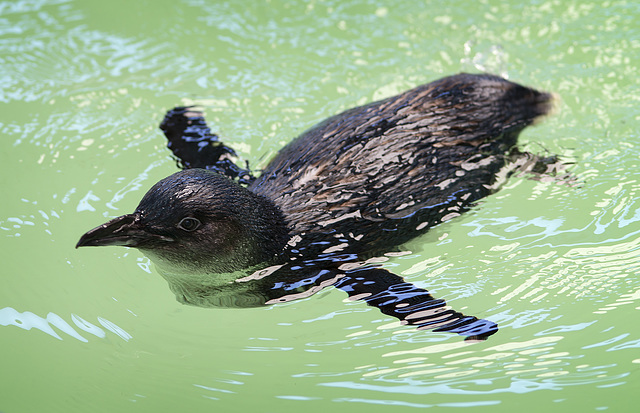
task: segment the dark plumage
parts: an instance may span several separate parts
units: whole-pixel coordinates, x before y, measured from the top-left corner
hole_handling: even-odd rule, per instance
[[[257,178],[231,163],[227,156],[235,154],[213,135],[198,112],[182,107],[169,112],[161,126],[183,166],[209,169],[187,169],[162,180],[149,190],[134,213],[113,220],[85,234],[76,246],[119,245],[138,247],[155,262],[181,300],[198,305],[213,305],[222,291],[237,290],[248,297],[253,294],[262,298],[245,305],[273,302],[332,284],[408,323],[482,338],[496,331],[495,324],[444,309],[444,302],[384,270],[355,265],[364,259],[382,253],[445,220],[458,215],[475,202],[495,190],[496,175],[518,152],[512,151],[520,131],[551,109],[552,96],[493,76],[461,74],[418,87],[397,96],[343,112],[313,127],[282,149]],[[430,316],[416,317],[410,315],[431,310]]]
[[[403,242],[415,236],[415,228],[424,223],[429,227],[459,212],[464,207],[489,194],[496,174],[505,164],[509,150],[516,144],[518,133],[538,117],[547,113],[551,106],[551,95],[535,91],[494,76],[462,74],[445,78],[384,100],[346,111],[327,120],[308,131],[281,150],[249,189],[272,200],[282,210],[294,232],[333,232],[346,233],[355,229],[367,246]],[[355,216],[335,222],[338,217]]]

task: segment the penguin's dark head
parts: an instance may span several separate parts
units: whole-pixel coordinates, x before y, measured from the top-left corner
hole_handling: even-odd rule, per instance
[[[282,250],[287,241],[287,229],[281,213],[272,202],[236,184],[220,174],[202,169],[188,169],[174,174],[158,182],[146,193],[134,213],[120,216],[84,234],[75,247],[119,245],[138,248],[156,264],[162,272],[170,274],[204,274],[233,272],[270,260]]]

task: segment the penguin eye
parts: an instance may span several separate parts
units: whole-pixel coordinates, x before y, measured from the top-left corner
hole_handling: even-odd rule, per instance
[[[191,217],[186,217],[182,219],[178,225],[179,228],[189,232],[193,231],[200,227],[201,223],[198,219]]]

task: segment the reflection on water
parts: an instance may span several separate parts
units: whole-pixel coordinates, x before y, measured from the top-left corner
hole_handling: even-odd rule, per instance
[[[372,365],[356,367],[353,373],[364,378],[375,378],[377,382],[353,381],[323,382],[321,386],[342,387],[357,390],[374,390],[386,393],[482,395],[505,393],[524,393],[542,390],[562,390],[574,385],[595,384],[614,386],[627,383],[629,374],[624,371],[631,366],[591,365],[582,362],[587,354],[558,350],[559,343],[565,336],[544,336],[521,342],[513,342],[477,350],[477,344],[461,343],[437,344],[419,348],[386,353],[383,357],[396,358],[391,366],[382,368]],[[640,359],[632,359],[627,363],[640,363]],[[638,347],[630,342],[627,348]],[[613,351],[625,348],[621,347],[608,349]],[[487,375],[488,368],[494,372]],[[324,377],[333,375],[323,373]],[[485,387],[492,384],[490,390]]]
[[[0,325],[5,326],[12,325],[27,330],[36,329],[60,340],[64,339],[51,327],[54,327],[68,335],[82,342],[89,342],[84,336],[77,332],[75,328],[58,315],[51,312],[47,314],[45,318],[28,311],[20,312],[10,307],[0,308]],[[112,322],[102,317],[96,318],[103,329],[75,314],[71,314],[71,319],[77,328],[87,333],[100,338],[106,338],[106,330],[113,333],[125,341],[129,341],[132,337],[130,334]]]
[[[594,311],[594,314],[604,314],[609,311],[614,310],[623,305],[630,304],[638,304],[633,300],[640,300],[640,289],[638,289],[634,292],[623,294],[617,299],[613,302],[605,305],[605,306],[600,308],[596,311]],[[640,309],[640,306],[634,308],[636,309]]]
[[[562,253],[557,250],[548,251],[538,256],[533,256],[519,259],[522,265],[530,264],[537,271],[533,273],[529,272],[526,279],[517,280],[524,271],[513,274],[514,282],[500,287],[491,293],[499,297],[497,302],[502,303],[515,299],[526,300],[533,303],[544,299],[550,294],[579,298],[587,296],[594,296],[603,291],[613,288],[619,283],[613,281],[623,279],[636,273],[640,265],[637,260],[638,252],[640,248],[640,237],[628,242],[620,242],[610,245],[595,245],[588,247],[573,247]],[[637,293],[633,291],[629,293],[620,291],[621,297],[633,297],[631,298],[617,298],[615,302],[628,303],[637,297]]]
[[[359,399],[361,403],[372,403],[380,399],[363,397],[370,392],[401,395],[452,394],[463,396],[482,396],[483,400],[467,401],[469,407],[487,402],[484,396],[505,393],[523,394],[546,390],[568,392],[570,388],[591,385],[603,388],[632,385],[637,382],[632,373],[640,362],[637,355],[640,339],[624,327],[633,324],[633,318],[621,323],[620,317],[632,317],[628,311],[640,310],[640,291],[637,286],[627,289],[619,281],[632,276],[637,269],[638,238],[604,245],[565,247],[562,254],[555,253],[519,259],[522,265],[542,263],[531,276],[518,280],[517,274],[500,290],[494,291],[500,313],[491,317],[500,323],[503,332],[519,338],[498,345],[461,342],[430,342],[420,345],[424,338],[413,332],[401,329],[399,323],[383,324],[376,328],[354,328],[345,333],[344,340],[323,345],[338,344],[346,348],[369,346],[387,349],[394,346],[393,336],[398,337],[404,345],[402,349],[384,350],[375,364],[354,365],[351,372],[333,372],[329,371],[302,373],[295,377],[323,379],[321,385],[355,391],[353,400]],[[585,306],[584,302],[612,289],[619,292],[599,306]],[[424,272],[434,271],[440,274],[439,258],[413,265]],[[558,297],[568,297],[571,302],[562,313],[551,307],[559,301]],[[526,329],[535,328],[534,338],[526,339],[517,333]],[[614,362],[603,360],[602,353],[616,354]],[[506,255],[521,248],[496,249]],[[308,343],[316,347],[322,343]],[[454,263],[446,268],[455,269]],[[529,303],[522,307],[519,302]]]
[[[0,212],[3,259],[0,334],[3,411],[94,411],[97,405],[108,411],[294,411],[303,410],[407,411],[430,407],[503,411],[636,411],[638,406],[639,338],[635,322],[639,315],[638,246],[640,213],[638,180],[639,12],[635,1],[442,1],[421,2],[387,1],[383,6],[366,1],[270,2],[253,7],[244,2],[20,0],[0,3],[0,121],[3,195]],[[515,178],[470,214],[438,228],[410,245],[411,254],[392,258],[383,265],[460,309],[501,323],[501,333],[488,342],[470,345],[451,335],[408,329],[360,301],[342,303],[343,293],[326,290],[312,297],[263,309],[205,311],[177,305],[146,260],[134,252],[76,253],[69,248],[79,232],[106,218],[132,210],[144,189],[175,170],[156,128],[164,110],[177,104],[201,104],[222,137],[231,137],[240,156],[261,169],[277,150],[316,121],[344,109],[398,93],[425,81],[461,71],[485,70],[559,93],[563,102],[559,112],[522,138],[539,143],[525,149],[559,154],[574,161],[578,188]],[[128,342],[89,313],[121,323],[111,297],[137,312]],[[525,347],[502,348],[511,342]]]

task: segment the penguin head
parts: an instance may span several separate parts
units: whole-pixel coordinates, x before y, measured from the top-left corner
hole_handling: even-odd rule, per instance
[[[278,208],[270,201],[252,192],[217,173],[202,169],[189,169],[174,174],[158,182],[147,192],[134,212],[113,219],[89,231],[81,237],[76,247],[117,245],[137,248],[153,261],[162,272],[172,274],[199,274],[226,273],[241,270],[269,260],[281,252],[288,238],[286,226],[284,219]]]

